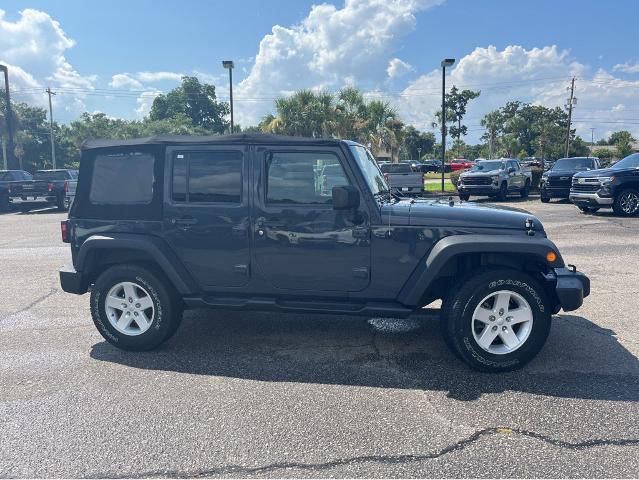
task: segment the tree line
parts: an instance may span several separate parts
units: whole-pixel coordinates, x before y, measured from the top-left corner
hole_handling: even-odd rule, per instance
[[[440,149],[434,131],[422,131],[403,122],[391,104],[373,96],[366,96],[356,87],[347,87],[337,92],[303,90],[276,99],[273,113],[265,116],[258,125],[244,128],[236,124],[233,131],[260,132],[299,136],[343,138],[357,141],[371,148],[378,157],[394,159],[440,158]],[[178,87],[154,99],[149,115],[141,120],[128,120],[112,118],[103,113],[83,113],[78,119],[67,124],[54,123],[57,166],[77,167],[82,142],[87,139],[100,138],[124,139],[158,134],[205,135],[229,133],[229,104],[218,100],[215,86],[201,82],[195,77],[185,76]],[[508,102],[502,107],[486,114],[480,122],[484,131],[479,144],[469,145],[464,140],[468,133],[464,120],[469,104],[481,95],[480,91],[460,90],[454,85],[445,97],[446,125],[453,145],[447,151],[447,157],[482,158],[517,157],[538,157],[553,160],[564,156],[568,117],[565,110],[515,101]],[[26,171],[51,167],[50,135],[46,109],[19,102],[12,102],[15,137],[15,154]],[[600,158],[622,157],[631,151],[632,135],[623,130],[598,143]],[[569,156],[581,156],[590,154],[587,144],[571,128]],[[0,95],[0,138],[3,147],[0,153],[5,159],[7,125],[4,116],[4,97]],[[435,113],[431,127],[435,130],[441,129],[442,110]]]

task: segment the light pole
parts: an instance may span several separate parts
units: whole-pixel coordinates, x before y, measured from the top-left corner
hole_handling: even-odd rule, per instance
[[[442,104],[441,127],[441,132],[442,142],[441,146],[442,152],[442,157],[441,188],[442,194],[445,190],[445,153],[446,131],[446,121],[445,98],[445,75],[446,67],[450,67],[455,63],[455,59],[451,58],[447,58],[441,61],[442,73]]]
[[[231,135],[234,131],[234,127],[233,106],[233,101],[232,78],[232,73],[234,66],[233,61],[223,61],[222,64],[224,68],[229,70],[229,81],[230,103],[230,129]]]
[[[8,73],[8,68],[4,65],[0,65],[0,71],[4,72],[5,88],[5,120],[6,124],[8,141],[6,153],[6,162],[8,170],[17,168],[15,160],[14,151],[12,116],[10,97]]]

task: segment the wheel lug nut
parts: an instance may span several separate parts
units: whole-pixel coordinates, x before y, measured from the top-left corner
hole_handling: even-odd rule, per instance
[[[132,303],[133,301],[132,297],[129,297],[128,299],[129,303]]]
[[[139,314],[136,310],[134,313],[134,317],[135,315],[136,317],[140,315]]]
[[[504,309],[500,309],[499,312],[499,316],[502,316],[504,312]]]
[[[135,306],[136,308],[140,308],[141,306],[141,304],[140,303],[136,303]]]
[[[493,326],[492,329],[492,331],[496,331],[497,330],[497,326]]]
[[[495,321],[496,317],[494,315],[490,315],[492,316],[489,316],[489,321]]]
[[[125,308],[127,308],[127,304],[126,303],[122,303],[122,307]]]
[[[510,316],[506,318],[506,322],[510,322],[512,320],[512,316],[511,318]]]
[[[502,328],[502,331],[506,331],[507,329],[506,325],[505,327],[504,325]]]

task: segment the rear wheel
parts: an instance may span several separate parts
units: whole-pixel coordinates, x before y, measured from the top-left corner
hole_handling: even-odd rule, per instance
[[[68,210],[68,203],[65,195],[58,195],[56,201],[56,206],[59,211],[64,211]]]
[[[520,272],[508,269],[477,271],[462,280],[444,302],[442,307],[441,330],[445,340],[454,353],[474,369],[489,372],[502,372],[520,368],[536,356],[543,346],[547,338],[551,323],[551,307],[547,301],[545,292],[534,278]]]
[[[624,216],[630,216],[639,212],[639,192],[634,189],[625,189],[614,198],[613,209],[616,214]]]
[[[541,196],[540,199],[542,203],[548,203],[550,202],[550,198],[548,197]]]
[[[109,343],[121,349],[139,351],[154,349],[172,336],[181,322],[182,316],[181,304],[172,288],[160,273],[137,265],[128,264],[110,267],[97,278],[91,293],[91,312],[94,323],[101,334]]]
[[[459,196],[460,200],[464,201],[468,201],[470,199],[470,195],[468,194],[460,194]]]

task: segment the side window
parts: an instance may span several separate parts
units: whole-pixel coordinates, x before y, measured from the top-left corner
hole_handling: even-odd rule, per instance
[[[99,205],[134,204],[141,205],[150,204],[153,198],[154,174],[154,167],[155,159],[152,154],[140,152],[123,152],[125,153],[102,154],[95,157],[89,199],[92,204]]]
[[[172,199],[177,202],[204,203],[232,203],[237,204],[241,203],[242,181],[242,153],[237,151],[223,152],[197,152],[177,153],[173,160]]]
[[[337,156],[329,153],[301,153],[275,152],[267,155],[267,171],[266,202],[272,204],[332,204],[332,187],[350,185]]]

